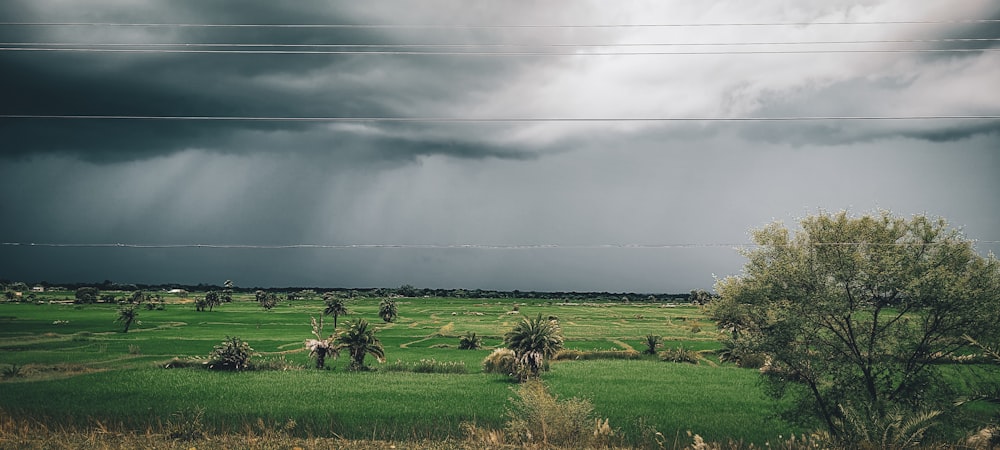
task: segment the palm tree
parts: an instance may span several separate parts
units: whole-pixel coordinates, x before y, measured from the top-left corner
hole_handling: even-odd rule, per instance
[[[474,332],[469,331],[463,336],[460,339],[458,348],[461,349],[473,350],[481,348],[482,344],[482,339]]]
[[[643,353],[651,355],[655,355],[658,347],[662,346],[662,337],[658,335],[649,334],[645,336],[645,342],[646,348]]]
[[[316,369],[323,369],[325,366],[325,360],[327,356],[339,357],[339,350],[334,344],[335,337],[331,336],[326,338],[322,337],[323,322],[322,318],[317,322],[315,318],[311,317],[312,332],[316,339],[309,339],[305,341],[305,346],[309,351],[309,355],[316,359]]]
[[[323,312],[324,315],[329,315],[333,316],[334,324],[334,331],[337,327],[337,320],[339,315],[346,315],[347,311],[345,305],[344,300],[338,297],[328,297],[325,301],[325,308]]]
[[[214,307],[221,304],[221,300],[218,292],[214,291],[210,291],[205,294],[205,302],[209,309],[209,311],[212,311]]]
[[[128,330],[133,323],[139,324],[139,321],[137,320],[138,312],[134,304],[130,304],[124,306],[119,309],[118,318],[114,321],[118,322],[122,322],[124,324],[124,328],[123,332],[127,333]]]
[[[520,366],[521,378],[525,379],[536,376],[543,366],[545,361],[563,347],[564,339],[557,321],[543,319],[540,313],[535,319],[525,317],[510,331],[504,335],[504,340],[507,347],[514,351]]]
[[[375,337],[376,330],[369,327],[369,323],[364,318],[359,318],[350,324],[349,328],[340,334],[335,338],[334,345],[335,352],[346,349],[349,353],[352,360],[348,368],[350,370],[363,370],[367,367],[364,364],[365,356],[369,354],[375,357],[380,362],[385,362],[384,348],[378,338]]]
[[[389,298],[381,300],[379,307],[379,315],[384,321],[389,323],[394,322],[397,317],[398,313],[396,304],[394,300]]]

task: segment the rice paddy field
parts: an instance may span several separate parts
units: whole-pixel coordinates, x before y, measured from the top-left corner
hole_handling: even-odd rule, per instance
[[[503,429],[515,385],[505,376],[482,373],[481,362],[523,316],[557,317],[570,350],[643,350],[646,334],[663,335],[665,349],[679,346],[699,352],[699,364],[670,363],[645,355],[637,359],[555,360],[541,378],[559,398],[588,398],[597,415],[606,418],[625,444],[641,446],[663,440],[688,442],[688,430],[709,439],[762,443],[804,431],[775,418],[776,405],[760,390],[757,371],[719,362],[712,351],[720,347],[715,327],[697,306],[650,303],[607,303],[577,304],[515,299],[397,298],[399,317],[395,323],[385,323],[377,317],[379,298],[347,299],[348,315],[339,317],[339,325],[361,316],[376,326],[388,362],[367,361],[375,371],[347,372],[347,357],[328,360],[326,370],[315,369],[303,342],[311,337],[310,317],[319,317],[324,307],[321,298],[283,301],[267,312],[245,293],[211,311],[197,312],[193,300],[197,294],[164,294],[164,310],[139,309],[138,323],[125,334],[117,319],[117,304],[72,304],[73,292],[41,293],[35,303],[0,303],[0,414],[57,427],[107,427],[139,431],[162,428],[167,423],[196,419],[210,432],[225,433],[263,427],[296,436],[391,440],[451,439],[461,436],[464,422],[484,428]],[[204,357],[227,336],[239,336],[255,349],[254,361],[273,369],[224,373],[194,368],[165,368],[167,362]],[[429,360],[452,367],[452,373],[419,373],[402,369]],[[483,350],[458,350],[459,337],[470,331],[483,337]],[[333,331],[332,318],[326,317],[326,335]]]

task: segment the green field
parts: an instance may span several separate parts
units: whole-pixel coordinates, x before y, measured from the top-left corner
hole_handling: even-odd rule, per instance
[[[506,377],[481,373],[480,362],[523,315],[557,316],[566,337],[566,348],[584,350],[641,349],[645,334],[663,335],[666,347],[682,346],[701,352],[700,365],[662,362],[652,355],[638,360],[555,361],[542,378],[561,399],[575,396],[590,399],[597,414],[607,418],[627,444],[651,443],[656,431],[672,440],[690,430],[710,439],[733,439],[760,443],[803,431],[773,418],[776,405],[762,394],[756,371],[719,363],[711,351],[719,347],[715,327],[698,307],[655,304],[564,304],[542,301],[501,299],[398,298],[399,320],[386,325],[377,316],[379,298],[347,299],[349,315],[340,317],[340,324],[360,316],[376,324],[388,361],[371,372],[347,372],[347,358],[328,361],[328,370],[315,370],[302,342],[311,337],[309,318],[320,314],[324,305],[320,299],[285,301],[266,312],[246,293],[210,312],[196,312],[190,298],[168,295],[165,311],[140,309],[138,324],[125,334],[115,321],[117,305],[61,303],[71,292],[41,294],[38,304],[0,303],[0,368],[18,367],[18,376],[5,377],[0,385],[0,410],[13,416],[34,418],[47,424],[85,427],[97,422],[140,431],[163,423],[180,412],[203,409],[206,426],[216,432],[239,432],[262,423],[302,436],[336,436],[359,439],[442,439],[460,436],[463,421],[489,428],[502,428],[514,385]],[[293,369],[232,373],[186,368],[162,368],[171,358],[204,357],[227,336],[240,336],[259,353],[255,361],[285,359]],[[411,363],[424,359],[465,364],[466,374],[413,373],[386,370],[396,362]],[[481,335],[486,350],[458,350],[458,338],[469,330]],[[327,318],[326,334],[332,332],[332,320]]]

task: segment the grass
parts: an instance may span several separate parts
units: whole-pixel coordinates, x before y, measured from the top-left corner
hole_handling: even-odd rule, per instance
[[[97,422],[127,430],[155,430],[180,411],[202,410],[206,430],[215,434],[244,433],[262,423],[299,438],[325,437],[395,441],[446,440],[461,437],[463,422],[485,428],[502,429],[513,386],[505,377],[482,373],[480,364],[521,316],[558,316],[569,349],[587,352],[643,350],[646,334],[663,335],[663,349],[682,347],[698,352],[703,359],[699,365],[660,362],[657,356],[642,355],[638,360],[603,359],[555,361],[543,378],[557,396],[589,398],[597,414],[608,419],[625,443],[637,446],[655,445],[657,431],[671,442],[689,443],[688,429],[710,440],[762,443],[803,431],[772,418],[777,405],[763,396],[756,372],[721,363],[710,353],[720,347],[715,330],[699,307],[662,307],[658,304],[556,304],[544,301],[431,298],[398,298],[399,319],[388,325],[377,317],[379,298],[348,299],[349,314],[339,318],[341,328],[356,316],[366,317],[377,329],[389,362],[378,371],[346,372],[347,356],[327,360],[328,370],[316,370],[302,344],[310,335],[309,318],[322,312],[322,300],[283,301],[266,312],[247,294],[210,312],[196,312],[190,298],[168,297],[165,311],[140,309],[139,324],[123,334],[114,321],[118,305],[0,304],[0,369],[17,366],[20,376],[0,378],[0,411],[22,420],[33,420],[51,427],[91,427]],[[301,369],[222,373],[190,368],[164,369],[170,359],[204,358],[226,336],[240,336],[266,359],[281,359]],[[470,331],[483,338],[481,350],[458,350],[459,337]],[[72,293],[44,293],[43,301],[72,297]],[[325,333],[334,332],[328,317]],[[516,302],[519,313],[508,314]]]

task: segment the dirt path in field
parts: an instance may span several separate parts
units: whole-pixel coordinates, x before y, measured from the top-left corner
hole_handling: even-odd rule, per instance
[[[635,351],[635,350],[632,346],[625,342],[617,339],[608,339],[608,341],[616,345],[620,346],[623,350],[630,351]]]

